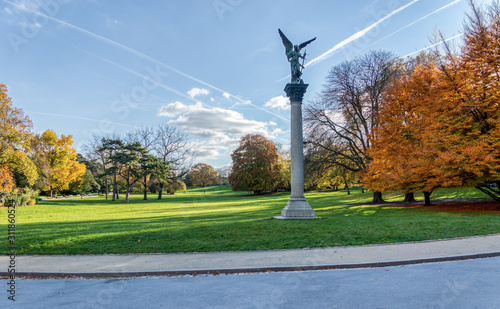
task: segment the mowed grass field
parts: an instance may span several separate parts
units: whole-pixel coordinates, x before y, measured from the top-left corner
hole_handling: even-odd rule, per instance
[[[354,189],[351,195],[341,192],[308,192],[306,197],[321,219],[311,220],[276,220],[271,217],[279,215],[289,198],[289,192],[260,196],[250,196],[248,192],[233,192],[230,187],[223,186],[188,190],[187,194],[166,195],[159,201],[152,193],[147,201],[142,200],[142,195],[132,195],[130,203],[124,204],[123,199],[113,202],[103,197],[52,201],[43,201],[37,205],[16,208],[16,240],[17,254],[109,254],[259,250],[389,243],[426,240],[496,233],[500,232],[500,211],[488,212],[458,212],[387,205],[371,205],[372,192],[362,194],[359,189]],[[433,193],[432,198],[488,198],[475,189],[443,189]],[[0,244],[1,254],[6,254],[9,246],[7,242],[7,208],[0,208]],[[387,201],[403,200],[402,194],[384,194]],[[424,197],[417,195],[417,200]]]

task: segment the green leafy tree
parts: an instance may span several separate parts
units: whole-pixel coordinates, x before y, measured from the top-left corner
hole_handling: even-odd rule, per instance
[[[169,162],[164,162],[159,158],[149,154],[143,154],[143,156],[139,162],[139,169],[137,172],[137,176],[142,175],[142,181],[144,197],[143,199],[147,201],[147,191],[148,179],[151,177],[155,177],[160,181],[165,182],[171,174]]]
[[[86,170],[84,175],[81,177],[76,181],[70,184],[69,189],[71,191],[80,194],[82,199],[84,194],[88,193],[94,188],[95,188],[99,189],[100,187],[98,183],[95,180],[92,174],[89,170]]]
[[[182,181],[179,179],[175,180],[167,179],[167,180],[164,187],[167,193],[171,194],[175,194],[176,191],[185,191],[186,189],[186,184]]]
[[[114,201],[119,198],[118,192],[117,177],[120,167],[119,163],[116,159],[115,155],[119,152],[124,145],[122,140],[118,138],[102,138],[101,144],[97,146],[97,150],[96,153],[99,157],[103,165],[104,169],[104,176],[113,175],[113,191],[112,200]],[[107,181],[106,181],[106,199],[108,194]]]
[[[94,178],[99,184],[100,188],[104,190],[106,199],[108,199],[109,188],[110,172],[112,175],[112,172],[107,170],[110,166],[109,156],[111,152],[103,147],[103,137],[96,135],[92,135],[84,146],[84,151],[85,155],[88,159],[85,164],[87,165],[87,169],[89,169],[94,177]]]
[[[119,166],[119,172],[120,176],[124,178],[126,183],[126,190],[125,203],[129,202],[130,187],[133,185],[143,177],[144,169],[141,168],[141,161],[143,157],[147,154],[145,148],[141,147],[140,143],[134,143],[130,144],[123,144],[122,147],[113,155],[109,157],[114,162],[117,167]]]

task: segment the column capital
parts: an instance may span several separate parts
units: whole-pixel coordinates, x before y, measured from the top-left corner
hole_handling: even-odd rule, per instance
[[[294,83],[289,83],[285,86],[284,90],[289,98],[291,102],[302,102],[303,98],[304,95],[308,86],[308,84]]]

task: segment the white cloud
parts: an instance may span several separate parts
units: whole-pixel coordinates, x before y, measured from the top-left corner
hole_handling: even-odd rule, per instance
[[[199,148],[196,148],[194,151],[193,155],[199,159],[203,158],[204,159],[214,159],[218,157],[220,153],[219,152],[217,149],[215,149],[208,147],[203,147]]]
[[[288,98],[287,98],[283,96],[276,96],[278,97],[274,97],[267,101],[264,105],[265,107],[276,108],[280,110],[286,110],[290,109],[289,101]]]
[[[211,92],[207,89],[201,88],[193,88],[187,92],[188,96],[194,99],[197,96],[203,95],[207,95]]]
[[[193,105],[185,105],[180,102],[174,102],[160,108],[157,112],[157,116],[178,117],[169,121],[168,124],[180,127],[184,130],[197,137],[216,141],[217,144],[226,146],[238,144],[239,139],[246,134],[260,134],[270,138],[274,137],[269,128],[278,125],[274,122],[264,122],[246,119],[241,113],[231,110],[216,107],[214,108],[205,108],[200,101]]]
[[[178,102],[171,103],[165,106],[160,107],[157,112],[157,116],[173,117],[196,108],[202,108],[202,106],[200,102],[196,103],[196,105],[192,106],[187,106],[182,103],[177,101]]]
[[[217,159],[223,156],[227,156],[231,148],[236,148],[238,144],[236,141],[236,145],[231,145],[231,147],[220,145],[214,145],[214,141],[208,143],[204,142],[199,142],[195,143],[193,150],[193,154],[198,160],[205,159]]]
[[[180,102],[175,102],[161,107],[157,112],[157,116],[164,116],[172,118],[166,123],[180,128],[184,131],[189,133],[194,137],[198,139],[193,149],[195,157],[206,159],[218,159],[229,156],[230,152],[238,147],[240,138],[248,134],[260,134],[269,139],[275,139],[282,135],[283,131],[277,127],[277,123],[272,121],[266,122],[246,119],[241,113],[232,110],[216,107],[212,108],[204,107],[201,102],[191,105],[186,105]]]
[[[272,133],[273,135],[277,135],[283,133],[283,130],[279,128],[277,128],[273,130]]]
[[[181,127],[192,134],[203,138],[216,137],[220,138],[222,134],[227,134],[238,138],[249,133],[254,134],[261,134],[266,136],[270,136],[267,129],[268,126],[276,125],[273,123],[268,123],[252,120],[245,119],[242,114],[231,110],[220,108],[206,108],[199,102],[194,105],[185,105],[179,102],[175,102],[162,107],[158,110],[157,115],[160,116],[174,117],[178,116],[178,118],[169,121],[169,124],[175,125]]]
[[[231,96],[229,93],[225,92],[222,94],[224,98],[229,99]]]

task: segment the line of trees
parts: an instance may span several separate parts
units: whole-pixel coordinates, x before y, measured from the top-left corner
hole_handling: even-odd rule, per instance
[[[111,187],[113,201],[120,198],[120,185],[124,188],[125,202],[129,202],[129,195],[133,187],[141,187],[145,201],[148,197],[148,192],[158,192],[158,199],[162,199],[163,191],[172,194],[180,190],[184,191],[186,187],[182,179],[189,171],[189,161],[191,157],[191,148],[188,134],[168,125],[161,125],[156,128],[142,127],[127,133],[123,137],[111,136],[92,136],[84,148],[85,156],[92,162],[95,167],[92,171],[96,180],[100,183],[103,188],[107,199]]]
[[[445,54],[441,57],[422,57],[409,72],[392,83],[385,94],[380,111],[379,125],[373,137],[374,144],[368,153],[373,159],[365,173],[363,182],[368,186],[384,191],[395,189],[411,194],[418,191],[424,192],[426,206],[430,204],[430,194],[438,187],[477,187],[500,202],[500,192],[485,183],[495,183],[500,188],[500,73],[499,69],[500,53],[500,8],[496,2],[485,11],[471,5],[472,13],[468,17],[465,29],[464,43],[459,53],[453,53],[450,46],[445,45]]]
[[[86,165],[79,160],[76,151],[72,147],[72,135],[58,137],[56,133],[49,129],[41,134],[36,134],[32,131],[33,123],[22,109],[14,107],[5,85],[0,84],[0,205],[35,205],[35,198],[39,192],[45,192],[51,195],[56,191],[78,189],[88,182],[84,181],[87,172]]]
[[[367,169],[370,159],[367,152],[371,145],[370,137],[378,122],[379,110],[382,103],[382,95],[386,87],[398,75],[398,68],[394,64],[397,59],[394,54],[384,51],[372,51],[366,55],[342,63],[332,68],[327,76],[325,86],[317,98],[304,107],[305,141],[306,146],[305,159],[307,169],[306,182],[314,182],[320,186],[325,182],[324,178],[333,173],[344,179],[346,188],[353,175]],[[374,191],[373,202],[382,202],[382,195],[380,191]],[[319,175],[315,180],[307,175]]]
[[[500,8],[497,1],[485,10],[477,7],[471,0],[471,13],[466,19],[463,45],[458,52],[452,52],[453,48],[445,42],[443,50],[420,54],[416,57],[404,60],[384,51],[373,51],[368,54],[333,67],[327,77],[325,86],[318,98],[305,107],[306,152],[305,156],[306,182],[318,186],[325,186],[325,181],[337,178],[352,179],[358,178],[363,185],[374,192],[373,203],[383,202],[382,193],[392,190],[403,190],[406,201],[414,201],[413,192],[423,192],[426,206],[430,204],[430,195],[438,187],[476,187],[500,202],[500,191],[486,184],[496,183],[500,187],[500,74],[498,70],[500,59]]]

